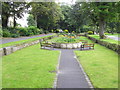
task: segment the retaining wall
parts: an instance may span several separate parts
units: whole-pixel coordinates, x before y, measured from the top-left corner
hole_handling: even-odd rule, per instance
[[[8,55],[16,51],[26,47],[34,45],[40,42],[39,41],[39,40],[42,41],[43,41],[54,38],[55,37],[57,36],[51,36],[49,37],[41,38],[41,39],[35,41],[29,42],[24,43],[12,46],[1,48],[0,49],[0,56]]]
[[[95,38],[91,37],[87,35],[86,36],[87,38],[95,42],[96,43],[97,43],[106,47],[117,52],[119,55],[120,53],[120,45],[119,44],[115,44],[104,41],[99,40]]]

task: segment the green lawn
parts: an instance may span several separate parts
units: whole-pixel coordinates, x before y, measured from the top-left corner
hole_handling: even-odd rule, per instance
[[[83,67],[85,71],[89,77],[91,81],[95,88],[117,88],[118,86],[118,54],[115,52],[111,50],[106,48],[106,47],[96,44],[95,45],[95,50],[79,51],[75,51],[75,52]],[[86,40],[88,40],[87,37]],[[91,42],[90,39],[89,42]]]
[[[120,41],[118,41],[108,38],[104,39],[100,39],[99,36],[100,35],[88,35],[90,36],[97,39],[111,43],[118,44],[120,43]]]
[[[20,44],[28,42],[31,42],[45,37],[53,36],[54,35],[50,35],[48,36],[38,37],[29,39],[17,41],[8,43],[2,44],[2,47],[12,46],[13,45]]]
[[[3,56],[3,58],[2,63],[3,61],[2,69],[3,67],[2,74],[2,84],[3,88],[52,88],[53,86],[54,80],[56,76],[56,73],[51,73],[50,71],[55,71],[58,63],[59,51],[45,50],[40,49],[39,44],[37,44],[23,49],[11,54],[7,56]]]

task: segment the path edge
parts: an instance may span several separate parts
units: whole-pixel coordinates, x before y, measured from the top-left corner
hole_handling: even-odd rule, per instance
[[[89,86],[91,87],[89,88],[94,88],[88,76],[84,70],[82,65],[78,59],[74,51],[73,51],[75,58],[79,65],[79,66],[81,69],[85,77],[86,81],[87,81]]]
[[[53,88],[57,88],[57,84],[59,71],[60,62],[61,54],[62,51],[61,50],[58,58],[58,63],[56,69],[57,70],[56,75],[53,86]]]

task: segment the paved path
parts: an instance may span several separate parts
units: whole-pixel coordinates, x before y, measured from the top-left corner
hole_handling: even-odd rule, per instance
[[[80,66],[80,65],[77,61],[74,54],[73,50],[66,49],[62,49],[61,51],[61,55],[60,59],[59,68],[57,82],[57,88],[90,88],[90,85],[89,85],[83,72],[81,67]]]
[[[2,44],[11,42],[23,40],[33,38],[46,36],[51,35],[53,34],[42,34],[44,35],[39,35],[27,37],[14,38],[12,38],[2,39]]]
[[[111,36],[107,35],[107,37],[112,39],[115,40],[120,41],[120,37],[116,36]]]

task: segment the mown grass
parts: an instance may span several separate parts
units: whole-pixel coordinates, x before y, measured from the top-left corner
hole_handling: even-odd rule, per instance
[[[15,52],[7,56],[3,56],[2,64],[3,62],[2,69],[3,67],[2,74],[2,87],[5,88],[52,88],[53,86],[54,80],[56,76],[56,73],[51,73],[51,71],[55,71],[56,70],[57,62],[58,64],[59,51],[44,50],[40,49],[39,44],[37,44],[23,49]]]
[[[95,45],[95,50],[79,51],[75,51],[76,54],[85,71],[89,77],[92,83],[95,88],[118,88],[118,54],[115,52],[111,50],[106,48],[106,47],[96,44]],[[90,43],[92,42],[85,37],[89,42]]]
[[[16,41],[3,44],[2,43],[2,47],[5,47],[15,45],[25,43],[34,41],[45,37],[53,36],[54,35],[51,35],[47,36],[40,37],[34,38],[32,38],[24,40]]]
[[[99,35],[88,35],[99,40],[109,42],[109,43],[120,44],[120,41],[114,40],[109,38],[101,39],[100,40]]]

